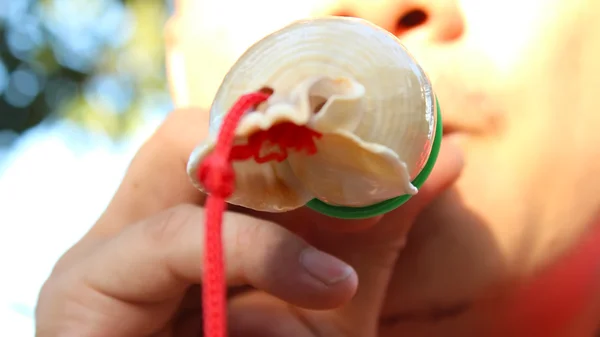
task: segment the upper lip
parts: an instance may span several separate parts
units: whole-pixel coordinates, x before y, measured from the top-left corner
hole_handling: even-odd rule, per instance
[[[463,133],[476,135],[477,134],[482,134],[488,132],[494,132],[495,128],[491,126],[487,128],[477,125],[470,125],[466,123],[460,124],[449,122],[443,122],[443,135],[447,135],[457,133]]]
[[[458,132],[460,131],[456,126],[449,124],[443,124],[443,135],[446,135]]]
[[[445,96],[446,100],[441,102],[443,130],[444,134],[458,133],[479,134],[487,134],[497,132],[502,129],[504,121],[500,106],[490,101],[487,97],[481,94],[468,94]]]
[[[443,126],[443,136],[455,133],[477,133],[478,131],[477,129],[473,128],[469,128],[467,125],[455,123],[450,121],[444,120],[442,124]]]

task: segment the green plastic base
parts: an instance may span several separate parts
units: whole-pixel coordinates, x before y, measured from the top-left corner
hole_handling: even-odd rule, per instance
[[[398,197],[386,200],[376,204],[364,207],[352,207],[334,206],[317,199],[313,199],[306,204],[306,206],[318,212],[326,215],[332,217],[344,219],[362,219],[376,216],[387,213],[399,207],[411,198],[411,195],[403,195]],[[429,158],[423,169],[412,182],[415,187],[420,188],[430,175],[437,160],[441,146],[443,131],[441,111],[439,103],[436,96],[436,112],[437,116],[436,129],[431,151]]]

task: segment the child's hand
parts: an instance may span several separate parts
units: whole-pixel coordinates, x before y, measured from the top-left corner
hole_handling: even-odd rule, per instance
[[[185,171],[187,157],[197,142],[204,136],[207,125],[205,116],[198,111],[175,111],[137,155],[112,203],[93,229],[61,259],[41,292],[37,312],[37,337],[72,336],[109,336],[114,337],[155,336],[198,337],[201,330],[200,285],[202,273],[203,227],[202,195],[191,186]],[[232,289],[229,323],[231,336],[292,337],[375,336],[381,307],[396,258],[404,244],[406,234],[419,211],[456,179],[462,166],[460,154],[452,146],[444,146],[433,174],[417,196],[401,208],[380,218],[356,221],[345,221],[328,218],[305,209],[282,214],[261,214],[245,211],[250,216],[229,211],[224,223],[227,280]]]

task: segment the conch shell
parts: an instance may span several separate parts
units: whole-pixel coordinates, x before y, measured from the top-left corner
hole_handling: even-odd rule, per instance
[[[352,18],[327,17],[296,22],[262,39],[242,55],[223,80],[210,110],[210,130],[208,138],[193,151],[188,166],[188,172],[196,188],[205,191],[196,174],[199,164],[213,149],[223,117],[241,95],[261,89],[273,91],[268,101],[244,115],[235,133],[235,144],[244,145],[254,134],[285,124],[305,127],[320,135],[313,140],[317,152],[311,156],[301,151],[287,151],[285,160],[260,163],[251,159],[233,162],[237,187],[228,202],[260,211],[281,212],[301,207],[314,198],[333,206],[364,207],[406,194],[415,195],[418,189],[410,182],[421,172],[431,153],[436,127],[436,101],[427,76],[394,35],[364,20]],[[265,145],[261,152],[268,153],[270,149]]]

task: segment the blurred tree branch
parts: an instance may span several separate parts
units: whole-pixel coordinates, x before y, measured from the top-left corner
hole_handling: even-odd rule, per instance
[[[144,112],[168,100],[163,59],[163,26],[168,16],[168,9],[164,0],[0,0],[0,131],[11,130],[19,134],[50,118],[68,118],[87,128],[105,132],[114,137],[125,135],[137,125]]]

